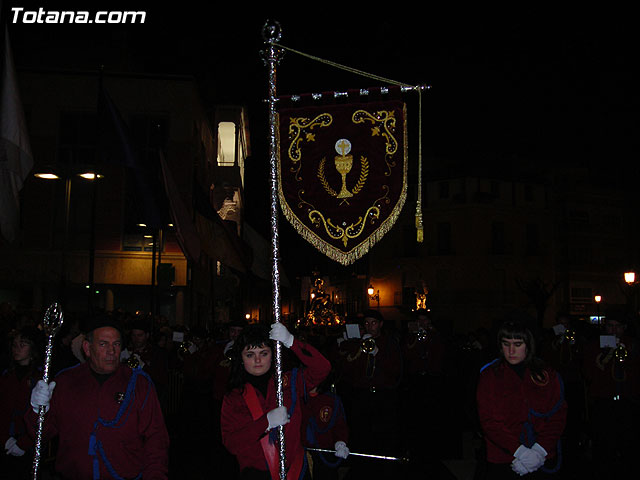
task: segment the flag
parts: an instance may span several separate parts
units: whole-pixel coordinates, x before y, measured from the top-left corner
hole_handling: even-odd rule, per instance
[[[2,71],[0,99],[0,230],[3,237],[10,242],[14,241],[18,233],[20,210],[19,193],[33,166],[33,159],[29,141],[23,109],[18,90],[15,71],[9,41],[8,31],[5,25],[1,65]]]
[[[352,263],[365,254],[393,227],[406,200],[407,184],[406,107],[394,93],[367,91],[366,98],[359,92],[347,92],[347,96],[315,95],[281,98],[278,103],[278,194],[284,215],[302,237],[330,258],[344,265]]]
[[[199,237],[185,204],[182,199],[174,180],[173,176],[164,158],[162,152],[160,152],[160,160],[165,189],[169,202],[171,213],[176,230],[176,236],[184,254],[191,262],[195,262],[199,260],[200,256],[201,243]]]
[[[162,228],[166,223],[165,212],[166,200],[159,177],[160,173],[157,165],[145,165],[136,153],[134,149],[129,130],[117,107],[104,87],[101,82],[99,91],[98,114],[99,150],[103,162],[120,164],[126,167],[128,185],[127,192],[132,196],[129,200],[132,207],[135,211],[136,220],[152,228]]]

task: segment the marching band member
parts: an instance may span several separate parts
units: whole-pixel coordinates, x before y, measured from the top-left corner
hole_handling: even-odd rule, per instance
[[[273,323],[270,333],[261,325],[248,325],[235,341],[232,353],[232,368],[229,381],[229,390],[223,400],[221,416],[221,429],[224,446],[238,459],[241,479],[279,479],[279,452],[275,441],[277,434],[276,426],[285,425],[287,476],[288,480],[306,478],[306,461],[301,439],[302,403],[304,392],[314,388],[327,376],[331,368],[330,363],[313,347],[297,339],[280,323]],[[283,386],[284,406],[277,407],[272,357],[273,351],[273,341],[279,341],[293,352],[304,365],[303,369],[294,369],[283,374]]]
[[[33,456],[33,439],[28,435],[23,418],[26,411],[30,408],[29,401],[32,389],[41,377],[39,348],[42,342],[42,333],[34,327],[23,327],[14,337],[12,341],[12,354],[10,367],[0,378],[0,428],[2,433],[0,440],[4,446],[6,455],[0,456],[0,478],[13,479],[30,478],[30,469]]]
[[[555,371],[546,367],[535,356],[535,345],[533,335],[522,322],[507,321],[499,329],[497,339],[501,357],[483,367],[480,375],[477,392],[478,413],[485,439],[488,465],[487,478],[504,479],[531,474],[530,478],[545,477],[545,463],[558,455],[557,445],[565,426],[567,406],[564,400],[562,382]]]
[[[40,379],[30,396],[32,408],[24,415],[33,436],[40,406],[46,410],[43,438],[48,439],[58,435],[59,446],[56,458],[56,469],[64,479],[72,480],[136,478],[167,479],[169,439],[153,384],[148,376],[139,367],[133,370],[120,362],[122,335],[118,324],[109,315],[93,319],[82,345],[87,362],[60,372],[49,385]]]
[[[640,347],[637,340],[629,331],[629,319],[627,315],[614,313],[605,316],[604,334],[614,337],[615,346],[601,345],[599,336],[595,338],[586,346],[583,362],[583,367],[588,389],[590,431],[593,441],[593,456],[596,475],[600,477],[624,478],[633,476],[637,468],[636,464],[638,429],[640,427],[637,413],[640,402]]]

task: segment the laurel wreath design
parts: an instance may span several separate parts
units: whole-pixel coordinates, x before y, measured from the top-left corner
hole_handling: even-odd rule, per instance
[[[321,184],[327,193],[331,196],[335,197],[339,194],[331,187],[326,179],[325,172],[325,167],[326,159],[324,156],[319,163],[318,169],[317,176]]]
[[[361,191],[365,184],[369,173],[369,161],[365,156],[361,156],[360,160],[361,166],[360,175],[358,181],[351,192],[354,196]],[[329,185],[325,175],[325,171],[326,157],[323,157],[320,161],[318,167],[317,176],[321,184],[327,193],[331,196],[335,197],[339,194]]]

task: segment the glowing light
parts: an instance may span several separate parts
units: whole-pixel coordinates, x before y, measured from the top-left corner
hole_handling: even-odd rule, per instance
[[[627,284],[631,284],[635,283],[635,272],[631,271],[629,272],[625,272],[624,275],[624,279]]]
[[[86,173],[81,173],[77,175],[87,180],[93,180],[103,178],[103,176],[99,174],[97,174],[93,172],[84,172]]]
[[[40,173],[35,173],[34,175],[35,177],[47,180],[59,179],[60,177],[57,175],[53,173],[47,172],[44,172]]]
[[[596,303],[600,303],[602,299],[602,296],[600,295],[596,295],[595,294],[594,299]]]

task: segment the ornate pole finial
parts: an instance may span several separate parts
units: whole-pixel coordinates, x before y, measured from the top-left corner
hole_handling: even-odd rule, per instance
[[[279,22],[271,20],[266,20],[264,27],[263,25],[262,36],[266,43],[273,43],[278,42],[281,38],[282,34],[282,30]]]

